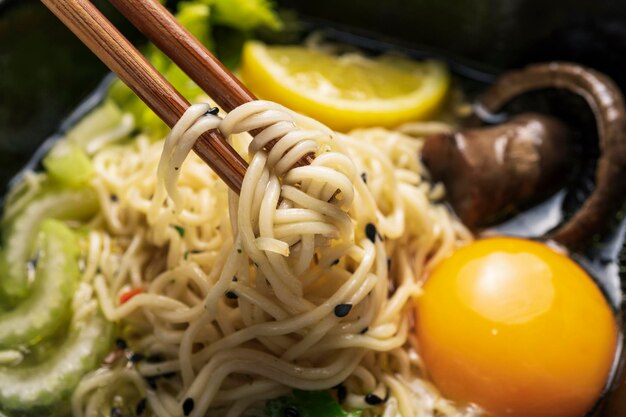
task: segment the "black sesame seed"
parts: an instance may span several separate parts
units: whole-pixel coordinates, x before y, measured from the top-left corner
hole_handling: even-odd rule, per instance
[[[601,258],[600,256],[599,261],[603,264],[609,264],[613,262],[613,259],[611,257],[604,255],[603,257],[601,254]]]
[[[116,339],[115,344],[117,348],[118,349],[123,350],[127,348],[127,344],[125,340],[121,338],[117,338],[119,339]]]
[[[382,403],[383,403],[383,399],[374,394],[367,394],[365,397],[365,402],[370,405],[378,405]]]
[[[33,269],[35,269],[37,266],[39,259],[39,252],[38,252],[34,254],[34,255],[28,262],[28,268]]]
[[[179,170],[179,167],[174,167],[175,170]]]
[[[283,416],[286,417],[300,417],[300,414],[297,408],[293,406],[288,406],[284,408],[283,412]]]
[[[226,297],[230,299],[237,299],[238,297],[238,295],[233,291],[227,291],[225,294]]]
[[[112,407],[110,412],[110,416],[113,417],[122,417],[123,415],[122,410],[118,407]]]
[[[144,355],[140,353],[132,353],[129,358],[129,361],[133,363],[135,363],[143,360],[144,359]]]
[[[135,414],[138,416],[142,415],[144,413],[146,406],[146,398],[142,398],[138,403],[136,407]]]
[[[145,380],[148,385],[152,390],[156,390],[157,388],[157,377],[146,377]]]
[[[367,333],[368,329],[369,331],[369,327],[367,327],[363,328],[360,332],[360,334],[364,334]]]
[[[337,259],[335,260],[330,264],[333,265],[337,265],[340,261],[341,260]]]
[[[337,399],[340,404],[342,404],[345,400],[347,396],[347,389],[345,386],[341,385],[340,384],[337,388]]]
[[[348,315],[352,307],[352,304],[346,303],[344,304],[340,304],[336,306],[334,310],[334,314],[338,317],[344,317]]]
[[[110,200],[113,202],[118,202],[119,200],[118,196],[115,194],[111,194],[110,196]]]
[[[193,411],[195,404],[193,399],[191,398],[186,398],[183,403],[182,407],[184,415],[187,416]]]
[[[241,254],[242,253],[242,249],[238,248],[237,251],[238,254]]]
[[[152,355],[146,358],[146,362],[153,364],[156,363],[162,362],[164,361],[164,357],[160,355],[156,354],[158,355]]]
[[[238,277],[237,276],[233,276],[232,278],[232,282],[236,282],[238,281]]]
[[[387,266],[388,270],[391,270],[392,260],[391,256],[390,258],[389,256],[387,259]]]
[[[364,171],[361,175],[362,180],[366,185],[367,183],[367,175]]]
[[[204,114],[207,115],[217,115],[219,112],[219,108],[217,107],[212,107]]]
[[[365,228],[365,233],[367,238],[373,243],[375,243],[375,241],[377,234],[377,230],[374,224],[370,223],[368,223]]]

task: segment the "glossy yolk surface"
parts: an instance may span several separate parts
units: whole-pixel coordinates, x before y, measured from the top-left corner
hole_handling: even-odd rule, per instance
[[[460,249],[437,266],[425,283],[424,294],[419,300],[417,310],[417,328],[421,353],[428,372],[445,397],[459,401],[476,403],[495,416],[527,417],[582,417],[593,405],[602,391],[611,369],[617,342],[617,328],[612,311],[596,284],[575,262],[540,243],[514,238],[491,238],[478,241]]]

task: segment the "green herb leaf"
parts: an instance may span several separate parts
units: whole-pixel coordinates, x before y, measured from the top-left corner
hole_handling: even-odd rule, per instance
[[[185,230],[182,226],[176,225],[172,225],[172,227],[176,229],[176,230],[180,236],[180,237],[184,237],[185,235]]]
[[[266,402],[266,413],[268,417],[284,417],[284,412],[286,408],[292,407],[296,409],[300,417],[360,417],[363,412],[359,410],[353,411],[345,411],[336,400],[332,397],[328,391],[306,391],[294,390],[293,395],[280,397]]]
[[[176,15],[178,20],[228,67],[234,70],[239,64],[242,46],[245,40],[250,37],[252,31],[261,27],[276,30],[281,28],[281,21],[273,10],[273,4],[268,0],[189,0],[179,2]],[[160,139],[167,134],[169,128],[126,86],[117,80],[110,88],[109,97],[126,112],[131,113],[134,117],[136,126],[145,135],[153,139]],[[199,100],[205,93],[167,57],[152,44],[143,48],[145,55],[158,71],[164,75],[179,92],[193,102]]]

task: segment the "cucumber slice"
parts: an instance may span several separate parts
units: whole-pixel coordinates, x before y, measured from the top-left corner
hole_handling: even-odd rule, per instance
[[[7,300],[14,305],[28,294],[29,286],[28,262],[31,258],[34,241],[42,220],[48,218],[85,220],[96,212],[98,205],[97,198],[94,191],[89,189],[69,190],[58,192],[49,192],[43,194],[29,203],[27,207],[3,228],[9,231],[5,241],[4,256],[1,269],[2,273],[0,281],[0,293],[4,294]]]
[[[112,336],[112,326],[97,313],[89,321],[80,323],[72,323],[67,339],[45,361],[32,366],[0,367],[0,408],[6,412],[22,416],[29,415],[51,415],[53,409],[63,405],[63,402],[68,400],[83,375],[97,367],[106,353],[110,348]]]
[[[11,311],[0,314],[0,349],[7,348],[13,348],[32,344],[53,334],[60,326],[69,321],[72,297],[79,278],[79,273],[77,261],[80,251],[77,240],[72,231],[62,224],[53,220],[45,220],[42,224],[42,235],[39,261],[37,267],[35,282],[28,298]]]
[[[79,188],[77,187],[86,186],[94,175],[94,170],[90,160],[86,153],[77,145],[68,141],[59,141],[43,160],[43,164],[51,180],[62,187]]]

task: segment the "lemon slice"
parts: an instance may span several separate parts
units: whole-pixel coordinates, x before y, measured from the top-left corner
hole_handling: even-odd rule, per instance
[[[373,58],[354,53],[337,56],[320,50],[297,46],[268,46],[255,40],[244,45],[242,61],[241,76],[244,82],[260,98],[275,101],[294,110],[312,117],[339,131],[347,131],[356,127],[379,126],[391,127],[410,120],[423,119],[434,113],[441,103],[449,86],[449,74],[445,65],[436,61],[416,61],[396,56],[384,56]]]

